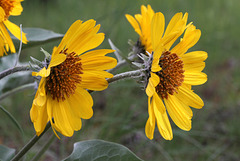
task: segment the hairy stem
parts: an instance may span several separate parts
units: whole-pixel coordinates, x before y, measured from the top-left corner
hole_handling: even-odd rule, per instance
[[[30,67],[28,66],[17,66],[9,69],[5,69],[7,70],[0,72],[0,80],[5,77],[11,74],[21,71],[29,71],[30,69]]]
[[[116,74],[113,78],[109,78],[107,81],[109,82],[107,83],[111,83],[122,79],[131,78],[135,76],[140,76],[142,72],[143,71],[145,70],[139,69],[141,70],[137,70],[125,72],[124,73]]]

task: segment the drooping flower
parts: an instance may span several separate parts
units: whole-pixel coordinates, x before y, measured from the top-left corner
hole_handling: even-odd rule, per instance
[[[21,3],[23,0],[0,0],[0,44],[1,42],[0,51],[0,57],[7,53],[9,50],[9,48],[11,52],[14,53],[16,52],[14,45],[10,36],[7,30],[8,29],[14,36],[20,40],[21,40],[21,32],[19,27],[13,23],[8,20],[9,16],[16,16],[21,15],[21,13],[23,10]],[[22,41],[23,43],[27,43],[27,39],[25,33],[22,33]]]
[[[33,76],[41,76],[41,78],[38,89],[35,96],[30,113],[31,118],[37,135],[40,135],[43,131],[48,121],[50,122],[54,131],[56,130],[65,136],[71,137],[75,131],[81,130],[82,123],[81,119],[88,119],[92,117],[93,113],[92,107],[93,105],[93,101],[91,96],[86,89],[99,91],[108,88],[108,83],[106,78],[111,78],[113,75],[103,70],[111,69],[116,66],[117,62],[115,58],[104,56],[107,54],[113,52],[113,50],[105,49],[92,50],[101,44],[104,39],[104,33],[96,33],[99,31],[100,25],[95,26],[96,22],[95,20],[89,20],[83,23],[83,22],[79,20],[72,24],[57,48],[55,47],[52,54],[50,62],[47,62],[47,65],[38,72],[33,72]]]
[[[187,20],[188,14],[183,15],[182,13],[178,13],[172,18],[164,33],[165,23],[165,19],[162,13],[159,12],[154,15],[151,25],[151,38],[153,50],[152,54],[150,56],[152,60],[151,63],[148,74],[146,93],[148,96],[148,109],[149,117],[146,124],[145,129],[146,136],[150,139],[153,139],[154,132],[156,124],[160,133],[164,139],[169,140],[173,138],[172,130],[168,116],[172,119],[175,124],[181,129],[187,131],[191,130],[191,121],[193,114],[190,106],[194,108],[201,109],[204,105],[202,99],[191,89],[193,85],[199,85],[205,83],[207,80],[207,75],[201,71],[206,67],[204,61],[207,57],[207,53],[203,51],[198,51],[186,52],[197,43],[201,35],[201,31],[198,29],[191,23],[187,25]],[[179,43],[172,47],[173,43],[185,32]]]
[[[137,32],[139,36],[139,41],[138,47],[143,47],[146,52],[147,50],[150,54],[152,51],[152,47],[151,38],[151,22],[153,17],[155,13],[149,4],[146,8],[146,6],[142,5],[141,8],[141,14],[136,14],[134,17],[128,14],[125,15],[127,19],[134,29],[136,33]]]

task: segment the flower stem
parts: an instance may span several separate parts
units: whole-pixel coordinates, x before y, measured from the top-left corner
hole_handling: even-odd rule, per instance
[[[45,130],[41,133],[42,134],[38,136],[36,135],[20,150],[14,157],[11,161],[17,161],[28,152],[31,147],[36,143],[51,126],[50,122],[48,122],[48,125],[47,123]]]
[[[36,161],[40,159],[40,158],[46,151],[53,142],[54,140],[55,142],[56,137],[54,133],[53,133],[50,138],[46,143],[41,149],[34,157],[31,161]]]
[[[107,83],[111,83],[122,79],[131,78],[135,76],[140,76],[142,72],[143,71],[145,70],[141,69],[139,70],[130,71],[118,74],[116,74],[113,78],[109,78],[107,81],[109,82]]]
[[[0,96],[0,103],[1,101],[2,100],[10,95],[11,95],[24,90],[34,88],[35,85],[36,87],[36,83],[28,83],[30,84],[26,84],[18,87],[6,92],[1,95]]]
[[[30,69],[30,67],[28,66],[17,66],[9,69],[5,69],[7,70],[0,72],[0,79],[1,79],[11,74],[21,71],[29,71]]]

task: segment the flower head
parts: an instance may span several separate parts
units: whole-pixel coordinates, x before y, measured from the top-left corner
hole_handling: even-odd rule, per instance
[[[165,24],[164,14],[158,12],[153,17],[151,25],[151,38],[153,50],[151,57],[152,60],[148,75],[147,82],[146,93],[148,96],[148,109],[149,117],[146,124],[145,131],[146,134],[149,139],[153,139],[155,124],[156,124],[161,135],[167,140],[171,140],[173,137],[172,130],[168,116],[170,116],[174,123],[183,130],[188,131],[191,129],[191,119],[193,115],[190,106],[198,109],[202,108],[204,104],[201,98],[191,90],[192,85],[199,85],[205,83],[207,80],[207,75],[201,71],[206,67],[204,61],[207,57],[207,53],[203,51],[186,52],[197,43],[201,35],[201,31],[198,29],[191,23],[187,25],[187,20],[188,14],[176,13],[169,23],[165,31],[164,32]],[[172,47],[173,43],[185,32],[179,43],[176,46]]]
[[[20,15],[23,9],[20,2],[24,0],[0,0],[0,44],[1,42],[0,51],[0,57],[7,53],[9,50],[9,48],[12,53],[16,53],[15,48],[11,38],[7,30],[8,29],[14,36],[20,40],[21,40],[21,32],[19,27],[13,23],[8,20],[9,16],[16,16]],[[23,43],[27,43],[27,39],[24,32],[23,34],[22,32],[22,41]]]
[[[149,4],[146,8],[146,6],[142,5],[141,8],[141,14],[136,14],[134,17],[128,14],[125,15],[127,19],[134,29],[136,33],[137,32],[139,36],[139,44],[137,44],[139,48],[143,47],[146,52],[147,50],[150,54],[152,51],[152,47],[151,38],[151,22],[153,17],[155,13]]]
[[[104,33],[97,33],[101,25],[94,25],[97,23],[93,20],[89,20],[83,23],[82,21],[78,20],[68,30],[58,47],[54,48],[50,62],[45,63],[48,64],[38,72],[33,72],[33,76],[40,76],[41,78],[38,89],[35,96],[30,113],[31,118],[37,135],[41,134],[45,128],[47,122],[50,121],[53,128],[62,134],[69,137],[73,135],[74,131],[80,130],[82,125],[81,119],[88,119],[92,117],[93,113],[92,107],[93,105],[93,101],[91,96],[86,89],[99,91],[108,88],[108,83],[105,78],[111,78],[113,75],[103,70],[111,69],[116,66],[117,62],[115,58],[104,56],[108,53],[114,52],[113,50],[107,49],[90,50],[100,45],[104,39]]]

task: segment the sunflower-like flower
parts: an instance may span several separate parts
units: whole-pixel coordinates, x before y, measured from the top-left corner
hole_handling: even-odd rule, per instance
[[[204,105],[202,99],[196,94],[195,94],[191,88],[194,85],[199,85],[205,83],[207,80],[207,75],[201,71],[206,67],[204,61],[207,57],[207,53],[203,51],[198,51],[186,52],[197,43],[201,35],[201,31],[198,29],[191,23],[187,25],[188,14],[176,13],[169,23],[165,31],[165,19],[162,13],[158,12],[153,17],[151,25],[151,39],[153,50],[152,54],[150,55],[151,59],[151,64],[148,71],[146,93],[148,96],[148,109],[149,117],[146,124],[145,129],[146,136],[150,139],[153,139],[154,131],[156,123],[160,133],[164,139],[169,140],[173,138],[172,130],[168,116],[172,119],[175,124],[181,129],[187,131],[191,130],[191,121],[193,114],[190,106],[197,109],[201,109]],[[179,43],[172,47],[173,43],[185,32]]]
[[[115,58],[104,56],[107,54],[113,52],[113,50],[107,49],[90,50],[100,45],[103,41],[105,37],[103,33],[96,33],[99,31],[100,25],[95,26],[96,22],[95,20],[89,20],[84,23],[78,19],[68,30],[58,47],[53,49],[53,51],[50,62],[45,63],[48,64],[38,72],[33,72],[33,76],[42,76],[30,111],[30,115],[37,135],[40,135],[43,131],[48,121],[50,121],[54,132],[56,130],[65,136],[71,137],[75,131],[81,130],[82,123],[81,119],[88,119],[92,117],[93,113],[92,107],[93,105],[93,101],[91,96],[86,89],[99,91],[108,88],[108,83],[106,79],[114,76],[104,70],[110,69],[116,66],[117,62]]]
[[[151,37],[151,29],[150,31],[151,26],[151,22],[153,17],[155,13],[149,4],[146,8],[146,6],[142,5],[141,8],[141,14],[136,14],[134,17],[128,14],[125,15],[127,19],[132,26],[135,30],[135,32],[137,32],[139,36],[139,44],[136,45],[140,48],[143,47],[144,50],[149,52],[150,54],[152,51],[152,45],[150,37]]]
[[[19,27],[13,23],[8,20],[9,16],[17,16],[22,14],[20,13],[24,10],[23,9],[20,2],[24,0],[0,0],[0,44],[1,42],[0,49],[0,57],[7,53],[9,50],[9,48],[12,53],[16,53],[15,48],[11,38],[7,30],[8,29],[14,36],[20,40],[21,40],[21,32]],[[27,39],[24,32],[23,34],[22,32],[22,41],[23,43],[27,43]]]

